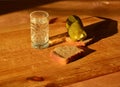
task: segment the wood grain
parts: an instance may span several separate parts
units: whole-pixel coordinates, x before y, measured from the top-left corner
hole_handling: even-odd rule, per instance
[[[120,27],[119,22],[120,22],[118,17],[115,18],[115,20],[107,18],[100,17],[88,16],[79,14],[77,15],[81,18],[84,25],[85,29],[88,34],[88,37],[92,37],[94,38],[93,42],[88,45],[88,49],[89,48],[91,52],[89,53],[84,57],[76,61],[71,63],[64,66],[61,65],[53,61],[52,60],[49,56],[50,51],[56,47],[62,45],[66,44],[64,43],[58,44],[49,48],[40,50],[31,48],[29,18],[29,13],[34,10],[39,8],[35,7],[29,10],[25,10],[7,14],[0,16],[0,87],[55,87],[55,86],[59,87],[82,81],[111,73],[115,72],[120,71],[120,44],[119,46],[120,35],[119,31]],[[65,23],[65,21],[68,16],[69,11],[66,15],[64,10],[62,15],[58,16],[60,12],[56,13],[50,9],[47,8],[52,5],[53,4],[42,6],[40,8],[45,9],[47,9],[51,14],[50,19],[56,18],[57,17],[56,21],[54,23],[50,24],[50,37],[66,32]],[[26,79],[33,76],[36,76],[44,78],[44,81],[33,81]],[[73,10],[69,12],[73,14]],[[53,3],[54,8],[55,3]],[[9,17],[9,22],[8,20]]]

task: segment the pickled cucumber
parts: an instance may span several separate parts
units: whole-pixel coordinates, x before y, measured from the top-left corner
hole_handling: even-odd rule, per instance
[[[87,36],[86,32],[84,31],[82,22],[80,18],[78,16],[72,15],[73,16],[69,16],[66,22],[66,27],[69,35],[71,39],[75,41],[84,40]]]

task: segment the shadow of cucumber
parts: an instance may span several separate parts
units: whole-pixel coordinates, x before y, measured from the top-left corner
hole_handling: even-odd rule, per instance
[[[118,31],[117,27],[118,25],[117,21],[110,19],[101,17],[97,17],[99,18],[104,20],[104,21],[91,25],[87,26],[86,28],[85,26],[85,31],[86,31],[88,36],[86,37],[89,38],[93,38],[93,40],[88,44],[92,44],[104,38],[110,37],[111,36],[117,33]]]

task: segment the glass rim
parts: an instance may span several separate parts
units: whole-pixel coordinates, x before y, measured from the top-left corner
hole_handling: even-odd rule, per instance
[[[30,17],[34,17],[32,15],[35,13],[43,13],[47,16],[44,17],[49,17],[49,15],[47,11],[39,10],[35,10],[37,11],[33,11],[30,13]]]

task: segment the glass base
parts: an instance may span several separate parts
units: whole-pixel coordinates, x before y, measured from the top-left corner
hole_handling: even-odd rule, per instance
[[[43,45],[37,44],[33,44],[32,42],[32,48],[43,49],[49,47],[49,43],[47,43]]]

